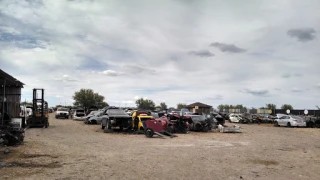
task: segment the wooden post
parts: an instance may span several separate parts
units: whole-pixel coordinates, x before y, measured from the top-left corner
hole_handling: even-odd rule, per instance
[[[4,78],[3,93],[3,97],[2,112],[2,125],[3,127],[4,119],[4,112],[5,98],[5,92],[6,88],[5,90],[6,84],[6,78]]]

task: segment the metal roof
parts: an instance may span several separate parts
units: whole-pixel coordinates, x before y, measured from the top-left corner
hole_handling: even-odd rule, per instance
[[[10,75],[5,72],[1,69],[0,70],[0,84],[1,86],[4,85],[4,80],[6,80],[6,86],[16,86],[22,88],[23,88],[24,83],[23,83]]]

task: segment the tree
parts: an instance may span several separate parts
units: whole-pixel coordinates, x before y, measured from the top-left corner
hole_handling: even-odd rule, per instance
[[[165,102],[161,102],[163,103],[160,103],[160,109],[162,110],[166,110],[167,108],[167,104],[166,106]]]
[[[21,102],[21,105],[26,106],[32,106],[33,105],[32,102],[30,102],[24,101],[26,102]]]
[[[136,103],[138,109],[153,110],[155,110],[155,104],[152,100],[140,98],[141,99],[137,99],[135,103]]]
[[[320,109],[320,107],[316,105],[316,107],[319,111]]]
[[[187,108],[186,107],[188,106],[186,104],[182,103],[178,103],[177,105],[177,109]]]
[[[176,108],[173,107],[169,107],[169,110],[174,110]]]
[[[108,105],[106,102],[104,102],[105,97],[96,93],[91,89],[80,89],[80,91],[76,92],[75,93],[73,97],[74,101],[74,106],[80,106],[86,109],[91,106],[97,106],[98,108],[102,108]]]
[[[286,109],[293,110],[293,107],[289,104],[283,104],[281,107],[281,109]]]
[[[247,110],[247,108],[241,104],[234,105],[222,104],[220,105],[216,108],[220,111],[223,111],[224,108],[226,110],[231,109],[239,109],[243,110],[243,109]]]
[[[266,104],[266,108],[272,110],[272,109],[276,109],[276,105],[274,104],[268,103],[270,104]]]

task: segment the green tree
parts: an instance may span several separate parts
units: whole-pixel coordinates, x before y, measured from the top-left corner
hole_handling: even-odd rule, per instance
[[[281,107],[281,109],[286,109],[293,110],[293,107],[289,104],[283,104]]]
[[[182,103],[178,103],[177,105],[177,109],[181,109],[187,107],[187,104]]]
[[[246,109],[248,108],[242,105],[243,104],[231,105],[226,104],[222,104],[220,105],[216,108],[220,111],[223,111],[224,108],[226,110],[231,109]]]
[[[155,110],[155,104],[152,100],[140,98],[141,99],[137,99],[136,102],[135,102],[138,109],[142,109],[149,110],[149,109],[151,110]]]
[[[34,103],[30,102],[24,101],[26,102],[21,102],[21,105],[26,106],[32,106],[33,104]]]
[[[266,108],[272,110],[272,109],[276,109],[276,105],[274,104],[268,103],[270,104],[266,104]]]
[[[106,102],[104,102],[105,97],[96,93],[91,89],[80,89],[80,91],[74,93],[73,100],[74,98],[74,106],[80,106],[86,109],[91,106],[97,106],[98,108],[102,108],[108,105]]]
[[[170,110],[176,109],[173,107],[169,107]]]
[[[161,110],[166,110],[167,108],[167,104],[166,106],[165,102],[161,102],[163,103],[160,103],[160,106]]]

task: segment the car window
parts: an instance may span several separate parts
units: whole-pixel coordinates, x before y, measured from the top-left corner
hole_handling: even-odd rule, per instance
[[[106,112],[110,115],[127,115],[127,114],[124,110],[118,109],[110,109]]]

